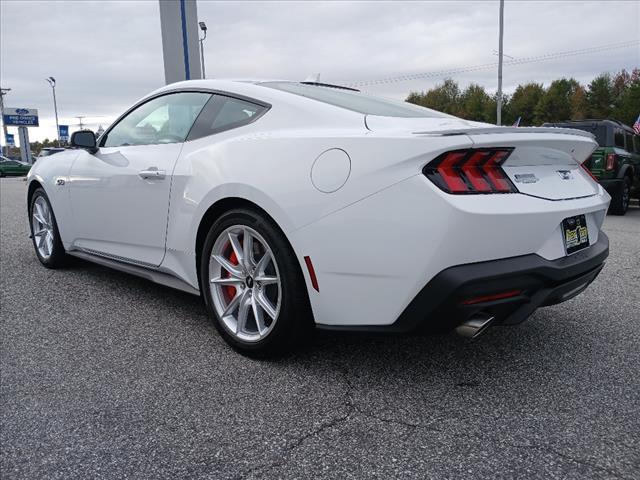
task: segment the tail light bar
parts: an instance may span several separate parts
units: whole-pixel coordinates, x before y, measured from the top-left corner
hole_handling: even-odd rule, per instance
[[[586,162],[584,162],[580,164],[580,167],[596,182],[598,182],[598,178],[594,175],[586,164]]]
[[[501,166],[512,152],[513,148],[501,147],[497,148],[467,149],[451,151],[443,153],[424,167],[423,172],[434,184],[447,193],[458,194],[518,193],[517,189],[505,173]]]

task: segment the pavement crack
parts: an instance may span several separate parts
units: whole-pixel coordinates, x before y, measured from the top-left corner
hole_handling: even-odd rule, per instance
[[[322,423],[316,428],[286,443],[278,459],[261,465],[256,466],[239,473],[234,479],[241,479],[263,472],[272,470],[287,465],[296,449],[309,439],[320,435],[324,432],[333,428],[347,421],[356,410],[352,397],[353,385],[348,375],[348,371],[341,366],[336,364],[337,369],[344,379],[345,387],[343,404],[345,408],[345,412],[341,415],[330,420]]]
[[[415,423],[393,418],[389,418],[378,415],[364,410],[354,405],[355,410],[361,415],[367,418],[373,419],[381,422],[386,423],[404,426],[409,428],[429,430],[435,432],[441,432],[443,431],[431,425],[422,423]]]

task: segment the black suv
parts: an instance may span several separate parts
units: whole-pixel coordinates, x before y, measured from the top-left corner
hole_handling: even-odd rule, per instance
[[[640,197],[640,136],[634,133],[632,128],[616,120],[582,120],[580,121],[568,121],[556,123],[546,123],[542,126],[580,129],[593,134],[599,146],[593,153],[591,157],[585,161],[585,165],[613,198],[609,209],[610,213],[623,216],[627,210],[632,196]]]

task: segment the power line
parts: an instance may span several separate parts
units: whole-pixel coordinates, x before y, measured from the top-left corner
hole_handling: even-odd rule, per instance
[[[483,64],[471,65],[445,70],[412,74],[408,74],[390,77],[384,77],[379,79],[350,82],[341,82],[342,85],[353,87],[362,87],[416,80],[484,70],[495,69],[499,63],[496,62]],[[547,61],[555,59],[600,52],[623,48],[627,48],[640,45],[640,40],[629,41],[586,48],[527,57],[517,58],[503,62],[504,65],[517,65]]]

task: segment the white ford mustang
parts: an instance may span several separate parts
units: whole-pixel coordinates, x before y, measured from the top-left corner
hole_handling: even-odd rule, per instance
[[[39,160],[28,175],[28,209],[35,252],[44,266],[59,267],[68,254],[122,270],[202,296],[220,334],[241,352],[265,355],[284,351],[299,343],[313,325],[325,329],[402,332],[424,329],[452,329],[473,337],[492,324],[517,324],[539,307],[564,301],[583,291],[600,271],[608,254],[608,239],[601,229],[610,198],[580,165],[597,146],[590,134],[569,129],[500,127],[468,121],[409,104],[369,96],[347,88],[306,82],[201,80],[171,84],[152,93],[131,107],[96,141],[92,131],[75,132],[72,149]]]

